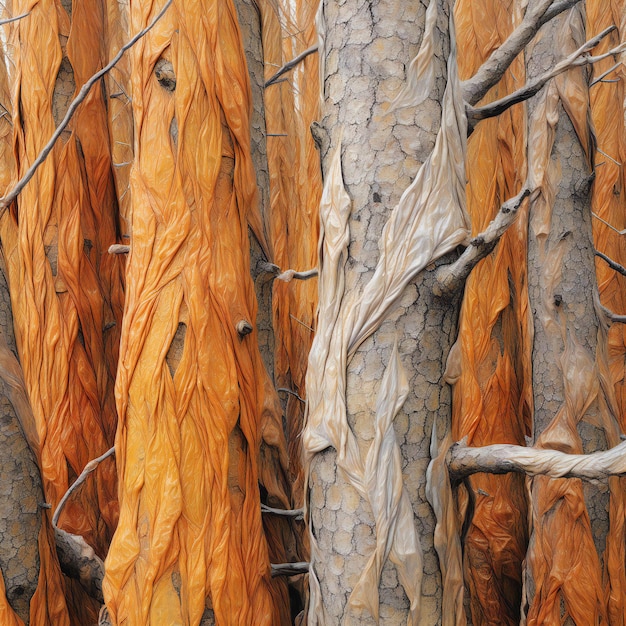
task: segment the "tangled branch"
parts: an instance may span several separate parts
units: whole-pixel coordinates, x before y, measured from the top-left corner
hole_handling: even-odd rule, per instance
[[[518,90],[500,99],[483,106],[475,108],[471,106],[467,106],[467,116],[470,123],[499,115],[515,104],[525,101],[535,95],[549,80],[570,69],[588,64],[592,64],[613,55],[619,54],[626,49],[626,43],[596,57],[585,54],[591,49],[597,45],[602,39],[615,30],[616,26],[611,26],[586,42],[578,49],[547,72],[537,77]]]
[[[544,0],[530,6],[521,23],[511,34],[502,45],[498,47],[471,78],[461,83],[464,100],[473,106],[483,98],[490,88],[497,84],[513,61],[532,39],[542,26],[561,13],[577,4],[581,0],[561,0],[557,2],[550,0]]]
[[[124,45],[107,65],[91,76],[81,88],[77,96],[71,103],[63,119],[47,143],[22,177],[8,193],[0,199],[0,217],[7,208],[14,201],[31,179],[52,150],[57,141],[69,123],[73,115],[79,106],[85,99],[93,86],[117,64],[125,52],[151,30],[167,11],[173,0],[167,0],[166,4],[151,23],[145,28],[139,32]]]

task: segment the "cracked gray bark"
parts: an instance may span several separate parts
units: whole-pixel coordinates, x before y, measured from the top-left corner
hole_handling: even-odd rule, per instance
[[[385,221],[433,147],[441,116],[441,102],[446,82],[446,62],[448,54],[448,2],[439,0],[441,12],[437,26],[435,85],[423,104],[388,113],[389,103],[404,85],[405,69],[417,52],[424,28],[425,9],[421,2],[396,0],[383,3],[366,3],[350,0],[341,4],[324,2],[326,33],[322,62],[325,67],[321,135],[330,137],[329,145],[322,145],[323,169],[328,172],[330,155],[338,143],[338,128],[343,128],[343,182],[352,201],[349,255],[346,271],[346,292],[359,292],[371,277],[378,258],[378,244]],[[401,449],[403,479],[410,499],[425,559],[420,624],[438,624],[441,618],[441,578],[433,541],[435,518],[425,495],[426,470],[430,457],[429,449],[432,424],[437,419],[439,434],[447,431],[450,415],[450,390],[441,380],[447,354],[456,334],[458,293],[445,300],[433,296],[436,267],[450,261],[450,254],[420,274],[406,289],[397,307],[375,333],[362,344],[348,364],[346,397],[348,420],[364,453],[373,438],[374,400],[396,338],[400,356],[409,380],[410,393],[393,426]],[[375,546],[375,524],[371,509],[336,467],[336,452],[330,448],[315,456],[311,463],[309,504],[312,533],[317,539],[319,551],[315,566],[328,624],[376,624],[374,618],[365,612],[347,611],[346,602]],[[380,625],[406,624],[409,602],[398,580],[396,568],[388,561],[384,566],[380,587]]]
[[[529,300],[534,322],[533,367],[534,425],[535,445],[571,453],[589,453],[619,444],[619,433],[610,383],[602,378],[606,368],[605,330],[601,325],[594,302],[597,297],[590,201],[591,170],[580,141],[589,145],[587,137],[575,134],[582,126],[569,107],[566,80],[581,80],[580,70],[573,70],[530,101],[531,119],[546,100],[559,98],[553,111],[558,117],[540,195],[531,199],[528,260]],[[617,479],[593,485],[574,479],[560,481],[537,478],[532,481],[530,495],[534,513],[526,582],[528,624],[553,623],[548,617],[563,619],[565,624],[582,623],[567,595],[573,572],[584,561],[590,602],[600,596],[605,544],[609,527],[609,501]],[[570,27],[581,19],[576,7],[544,27],[529,55],[528,72],[530,78],[553,66],[561,53],[559,32],[576,32]],[[557,615],[546,611],[546,593],[557,586]],[[563,523],[553,530],[549,520],[563,514]],[[569,543],[574,532],[579,539],[579,545],[573,551]],[[578,511],[573,503],[578,499],[581,505],[583,496],[586,510]],[[594,545],[597,554],[578,554]],[[604,601],[598,613],[606,617]],[[533,124],[531,120],[529,136],[532,142]]]
[[[266,237],[269,238],[269,213],[270,209],[269,190],[269,173],[267,160],[266,133],[264,98],[264,66],[259,9],[252,0],[236,0],[234,4],[237,10],[249,75],[252,94],[251,141],[251,151],[257,179],[258,201]],[[274,334],[272,324],[272,283],[262,265],[268,261],[254,235],[250,233],[251,268],[258,302],[258,309],[256,323],[260,350],[268,373],[273,377]]]
[[[39,471],[35,455],[28,445],[13,398],[13,388],[0,365],[0,573],[3,578],[9,603],[25,624],[29,624],[30,601],[38,585],[39,565],[38,537],[42,521],[42,511],[39,506],[44,500]],[[4,263],[0,251],[0,343],[5,344],[2,348],[15,352],[11,310],[9,293],[4,271]]]

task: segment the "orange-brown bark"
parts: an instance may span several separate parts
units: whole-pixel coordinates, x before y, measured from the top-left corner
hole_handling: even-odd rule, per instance
[[[453,435],[456,440],[467,437],[469,445],[487,445],[491,443],[513,443],[523,445],[530,430],[527,317],[525,287],[526,213],[523,209],[518,220],[501,239],[495,251],[478,265],[468,279],[461,314],[458,344],[461,374],[454,388]],[[470,592],[473,624],[516,624],[519,620],[522,564],[527,544],[526,501],[523,478],[515,475],[497,476],[478,474],[468,480],[474,505],[465,539],[465,576]],[[468,181],[468,205],[474,234],[482,232],[504,201],[518,193],[525,179],[526,161],[525,107],[520,105],[493,119],[479,123],[469,139],[467,163]],[[519,23],[519,9],[514,2],[485,2],[457,2],[455,9],[459,47],[463,52],[459,57],[461,78],[468,79]],[[500,98],[522,85],[525,77],[523,59],[518,57],[499,84],[485,97],[485,102]]]

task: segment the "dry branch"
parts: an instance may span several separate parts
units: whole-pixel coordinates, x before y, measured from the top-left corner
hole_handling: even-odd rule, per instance
[[[64,574],[73,579],[78,580],[87,593],[98,601],[103,602],[102,582],[104,578],[104,563],[95,553],[92,547],[79,535],[74,535],[58,528],[54,528],[56,548],[60,566]]]
[[[297,520],[303,519],[303,509],[279,509],[273,508],[263,504],[261,504],[261,513],[269,514],[286,517],[292,517]]]
[[[462,82],[462,92],[464,98],[470,105],[474,105],[483,98],[490,88],[497,84],[513,61],[517,56],[532,39],[543,25],[561,13],[577,4],[581,0],[562,0],[558,2],[551,0],[543,0],[528,9],[521,23],[498,49],[493,52],[472,78]]]
[[[303,280],[309,280],[310,278],[317,277],[319,273],[317,268],[312,269],[301,272],[296,271],[292,269],[286,270],[278,275],[277,274],[276,279],[285,282],[289,282],[294,279]]]
[[[284,392],[294,396],[295,397],[302,402],[306,404],[306,400],[300,396],[297,392],[288,388],[277,388],[278,393],[279,392]]]
[[[89,78],[81,88],[78,94],[69,106],[65,116],[47,143],[27,171],[15,185],[0,201],[0,217],[9,205],[14,201],[42,164],[67,126],[78,107],[85,99],[93,86],[119,62],[125,52],[129,49],[155,26],[174,0],[167,0],[166,4],[151,23],[145,28],[139,32],[122,47],[112,60],[104,67]]]
[[[295,562],[293,563],[289,563],[271,564],[271,577],[282,576],[288,576],[306,573],[309,571],[309,562]]]
[[[30,15],[30,12],[29,12],[13,17],[2,20],[0,20],[0,26],[3,26],[8,24],[22,19]]]
[[[88,475],[94,471],[102,461],[115,454],[115,448],[112,447],[100,456],[88,462],[74,483],[68,489],[60,501],[55,511],[52,519],[52,523],[55,528],[57,528],[59,517],[66,503],[70,496],[86,479]]]
[[[271,77],[266,81],[264,87],[266,88],[273,84],[275,84],[284,74],[292,69],[308,56],[318,50],[318,45],[316,44],[307,49],[291,60],[286,63]]]
[[[433,288],[435,295],[442,296],[452,293],[462,286],[476,264],[490,253],[506,231],[514,222],[517,216],[518,210],[524,200],[531,192],[525,185],[517,195],[503,203],[497,215],[483,232],[471,240],[469,245],[458,259],[454,263],[440,267],[436,275],[436,282]]]
[[[611,55],[618,54],[623,51],[624,45],[615,48],[604,54],[594,57],[585,54],[617,27],[611,26],[586,42],[578,49],[547,72],[537,77],[518,90],[500,99],[483,106],[475,108],[471,106],[467,106],[467,116],[470,123],[499,115],[512,106],[528,99],[536,94],[548,81],[562,73],[575,67],[595,63]]]
[[[56,547],[62,571],[71,578],[77,579],[90,596],[103,603],[102,584],[104,576],[104,564],[94,551],[81,536],[68,533],[58,527],[58,521],[65,504],[70,496],[98,466],[101,462],[115,453],[114,446],[100,456],[87,463],[80,475],[63,496],[56,509],[52,518],[52,523],[55,534]]]
[[[613,323],[619,323],[626,324],[626,315],[617,314],[612,311],[606,307],[602,305],[600,305],[602,312],[609,321]]]
[[[625,276],[626,276],[626,268],[609,257],[595,249],[594,254],[603,260],[608,264],[610,268],[616,271]]]
[[[596,480],[605,479],[610,476],[621,476],[626,474],[626,441],[608,450],[587,454],[569,454],[558,451],[505,444],[498,444],[481,447],[469,447],[463,441],[453,444],[448,453],[448,465],[451,479],[460,480],[475,473],[502,474],[512,472],[521,473],[531,476],[543,475],[552,478],[579,478],[585,480]]]
[[[616,63],[610,68],[604,72],[599,76],[590,82],[589,87],[590,88],[600,82],[603,82],[603,79],[611,73],[621,67],[622,64],[619,62]],[[613,82],[611,81],[605,81],[608,82]]]

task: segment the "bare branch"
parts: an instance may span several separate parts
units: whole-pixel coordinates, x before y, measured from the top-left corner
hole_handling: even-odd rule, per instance
[[[103,603],[102,583],[104,576],[104,564],[81,535],[74,535],[55,527],[55,540],[57,553],[62,571],[69,577],[79,581],[81,585],[89,595],[99,601]]]
[[[57,506],[52,519],[52,523],[55,528],[57,528],[59,517],[67,501],[72,493],[86,480],[87,476],[93,472],[102,461],[115,454],[115,448],[112,447],[100,456],[88,462],[76,480],[69,488],[66,492]]]
[[[306,573],[309,571],[309,562],[295,562],[293,563],[289,563],[271,564],[271,577],[282,576],[288,576]]]
[[[514,472],[534,476],[542,475],[554,478],[579,478],[585,480],[605,479],[609,476],[621,476],[626,474],[626,440],[611,449],[590,454],[569,454],[554,450],[543,449],[505,444],[499,444],[480,447],[468,447],[462,442],[455,443],[448,452],[448,463],[451,479],[459,480],[472,474],[481,472],[495,474]]]
[[[626,235],[626,229],[619,230],[614,226],[608,222],[606,221],[598,215],[596,213],[592,212],[592,216],[597,219],[604,224],[621,236]]]
[[[290,313],[290,318],[291,318],[295,321],[303,326],[312,332],[315,333],[315,329],[310,326],[294,316],[294,315]]]
[[[67,126],[78,107],[85,99],[92,87],[119,62],[124,53],[152,29],[165,13],[173,1],[167,0],[166,4],[151,23],[137,34],[125,44],[108,64],[89,78],[81,88],[78,94],[69,106],[66,114],[48,142],[41,151],[35,160],[23,176],[16,184],[0,201],[0,216],[15,199],[34,175],[37,170],[44,161]]]
[[[307,49],[291,60],[286,63],[271,77],[266,81],[264,87],[266,88],[277,82],[284,74],[292,69],[308,56],[313,53],[317,52],[318,48],[317,43]]]
[[[278,393],[279,392],[284,392],[294,396],[295,397],[302,402],[306,404],[306,400],[299,395],[299,394],[292,390],[287,388],[277,388]]]
[[[618,54],[624,49],[623,45],[596,57],[589,56],[585,54],[616,28],[615,26],[610,26],[599,34],[586,42],[578,49],[547,72],[537,77],[518,90],[500,99],[483,106],[475,108],[471,106],[467,106],[467,114],[469,123],[499,115],[512,106],[528,99],[533,96],[551,79],[566,71],[575,67],[594,63],[610,55]]]
[[[528,9],[521,23],[498,49],[493,52],[472,78],[462,82],[463,97],[470,105],[474,105],[483,98],[490,88],[497,84],[516,57],[531,40],[543,25],[561,13],[577,4],[581,0],[561,0],[557,2],[550,0],[543,0]]]
[[[276,276],[276,279],[285,282],[289,282],[294,279],[303,280],[308,280],[311,278],[318,276],[318,269],[314,268],[309,270],[301,272],[296,271],[292,269],[289,269]]]
[[[77,579],[91,597],[103,602],[102,583],[104,576],[104,564],[81,535],[74,535],[63,530],[58,527],[58,521],[61,513],[70,495],[84,482],[88,475],[96,469],[101,462],[115,453],[116,448],[112,447],[103,454],[87,463],[77,479],[66,492],[57,507],[52,518],[52,524],[55,534],[55,540],[57,552],[62,571],[72,578]]]
[[[601,310],[608,320],[613,323],[619,323],[626,324],[626,315],[617,314],[612,311],[606,307],[602,305],[600,305]]]
[[[303,508],[290,510],[284,509],[279,509],[273,508],[263,504],[261,504],[261,513],[269,514],[286,517],[292,517],[297,520],[303,520]]]
[[[617,69],[621,67],[622,64],[618,62],[614,64],[614,65],[592,81],[590,82],[589,86],[590,88],[597,84],[597,83],[602,82],[605,77]]]
[[[626,276],[626,268],[620,264],[616,262],[609,257],[595,249],[594,254],[603,260],[614,270],[625,276]]]
[[[4,26],[5,25],[22,19],[30,15],[30,12],[29,12],[13,17],[2,20],[0,20],[0,26]]]
[[[469,245],[455,263],[443,266],[437,271],[436,282],[433,288],[435,295],[442,296],[453,292],[463,284],[476,264],[490,253],[504,233],[514,222],[517,216],[518,210],[525,198],[531,193],[526,184],[517,195],[503,203],[497,215],[490,223],[485,231],[472,239]]]

